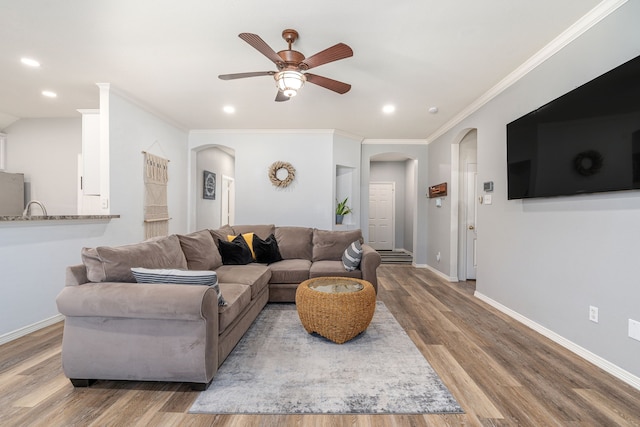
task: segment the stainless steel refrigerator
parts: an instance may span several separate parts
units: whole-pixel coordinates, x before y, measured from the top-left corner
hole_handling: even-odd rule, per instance
[[[24,199],[24,175],[20,173],[12,173],[0,172],[0,216],[21,216],[25,206]]]

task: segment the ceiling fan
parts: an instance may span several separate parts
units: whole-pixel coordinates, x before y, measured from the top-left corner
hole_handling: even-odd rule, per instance
[[[343,43],[339,43],[313,55],[306,59],[302,53],[291,49],[292,44],[298,39],[299,35],[297,31],[292,29],[285,29],[282,33],[282,37],[288,44],[288,49],[276,52],[256,34],[248,33],[240,33],[239,37],[260,52],[275,64],[279,71],[263,71],[218,75],[221,80],[228,80],[269,75],[274,77],[278,90],[275,101],[279,102],[288,100],[297,94],[298,90],[307,82],[315,84],[343,95],[350,90],[351,85],[325,77],[306,72],[310,69],[325,64],[353,56],[353,51],[349,46]]]

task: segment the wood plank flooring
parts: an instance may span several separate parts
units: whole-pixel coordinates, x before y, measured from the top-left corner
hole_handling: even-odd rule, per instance
[[[387,306],[443,380],[466,412],[460,415],[209,415],[186,413],[198,393],[179,383],[99,381],[89,388],[75,390],[61,372],[61,354],[62,322],[0,346],[0,426],[313,426],[634,426],[640,426],[640,392],[473,297],[474,282],[448,283],[429,271],[404,265],[382,265],[379,269],[379,297]]]

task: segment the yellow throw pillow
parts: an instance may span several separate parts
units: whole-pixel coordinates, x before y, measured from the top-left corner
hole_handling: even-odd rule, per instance
[[[255,261],[256,258],[255,253],[253,247],[253,239],[254,233],[245,233],[241,235],[247,244],[251,252],[252,256]],[[232,240],[236,238],[236,236],[231,235],[227,235],[227,238],[229,242],[234,241]]]

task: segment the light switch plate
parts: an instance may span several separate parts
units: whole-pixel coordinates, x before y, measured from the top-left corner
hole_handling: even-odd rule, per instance
[[[628,334],[629,337],[634,339],[640,341],[640,322],[636,321],[632,319],[629,319]]]
[[[492,204],[492,196],[490,195],[484,195],[483,198],[483,204],[488,205]]]

